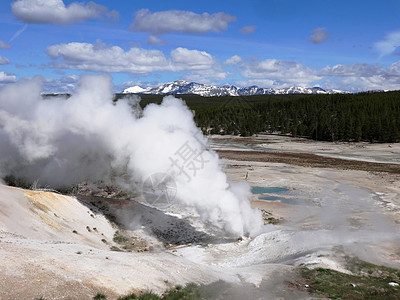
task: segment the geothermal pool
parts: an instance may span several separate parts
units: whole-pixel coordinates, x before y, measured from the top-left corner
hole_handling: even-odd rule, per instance
[[[282,187],[266,187],[252,186],[251,190],[253,195],[257,195],[257,200],[272,201],[279,201],[285,204],[296,205],[306,205],[310,202],[300,198],[299,199],[299,195],[294,193],[294,190]]]
[[[279,194],[286,193],[290,191],[289,189],[281,187],[265,187],[253,186],[251,190],[252,192],[252,194],[266,194],[264,193],[273,194]]]

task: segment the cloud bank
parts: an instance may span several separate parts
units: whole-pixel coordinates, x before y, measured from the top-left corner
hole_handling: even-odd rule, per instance
[[[96,76],[83,76],[75,93],[68,99],[43,100],[40,94],[43,80],[37,77],[6,86],[0,90],[0,170],[5,174],[10,174],[53,187],[69,186],[85,180],[93,182],[101,181],[106,184],[112,184],[138,191],[146,178],[155,173],[165,173],[172,177],[176,183],[177,191],[176,200],[183,206],[196,210],[204,222],[219,228],[236,237],[247,233],[254,234],[260,231],[263,225],[260,213],[250,207],[249,199],[251,195],[250,186],[246,183],[230,183],[221,167],[217,154],[205,148],[207,140],[195,125],[192,113],[182,101],[171,96],[165,97],[161,105],[151,104],[146,107],[138,119],[137,98],[121,100],[114,104],[112,90],[111,78],[105,74]]]
[[[267,59],[261,61],[257,59],[242,59],[239,55],[235,55],[225,61],[223,65],[237,67],[244,79],[235,83],[240,86],[247,86],[256,85],[262,87],[275,87],[277,88],[295,86],[302,86],[307,87],[312,86],[317,83],[324,88],[329,89],[339,89],[355,92],[373,90],[400,90],[400,60],[394,63],[385,68],[377,64],[357,64],[326,66],[319,69],[313,69],[294,61],[289,61],[274,59]]]
[[[326,83],[332,87],[340,86],[344,89],[351,91],[380,90],[400,90],[400,60],[385,68],[377,64],[360,64],[342,65],[328,66],[320,70],[319,74],[324,77]]]
[[[268,79],[274,81],[274,85],[283,87],[292,85],[307,86],[311,83],[321,79],[322,78],[316,71],[294,61],[289,61],[274,59],[268,59],[261,61],[256,60],[244,63],[244,69],[242,72],[242,76],[246,78],[259,79]]]
[[[131,30],[136,31],[149,32],[155,35],[159,34],[175,32],[188,33],[203,34],[209,32],[218,33],[227,29],[230,22],[236,21],[236,17],[220,12],[221,13],[207,14],[209,13],[197,14],[190,11],[172,10],[156,12],[152,12],[147,9],[143,9],[136,12],[134,20],[130,27]]]
[[[72,2],[70,5],[66,6],[62,0],[17,0],[11,4],[13,14],[19,19],[27,23],[42,23],[65,24],[84,21],[88,19],[98,18],[104,15],[111,18],[118,18],[118,13],[115,11],[110,11],[104,6],[91,2],[84,4],[80,2]]]
[[[52,66],[58,68],[62,68],[106,72],[128,72],[137,74],[158,71],[165,71],[170,67],[170,63],[162,52],[157,50],[149,50],[138,48],[132,48],[126,51],[117,46],[107,46],[99,41],[95,44],[73,42],[66,44],[60,44],[47,47],[46,51],[49,56],[54,59],[62,58],[62,62],[54,62]]]
[[[151,50],[140,48],[132,48],[126,51],[117,46],[108,46],[99,41],[94,44],[84,43],[71,43],[54,45],[47,47],[46,52],[53,60],[49,65],[54,68],[63,68],[90,71],[103,72],[123,72],[135,74],[146,74],[152,72],[170,72],[191,71],[195,74],[206,74],[213,78],[225,78],[226,74],[220,69],[213,56],[204,51],[195,50],[179,47],[171,51],[169,57],[165,56],[163,52],[158,50]]]
[[[261,87],[267,87],[281,88],[293,86],[299,86],[308,87],[317,85],[323,88],[341,89],[347,91],[380,90],[398,90],[400,85],[399,68],[399,61],[387,67],[383,67],[377,64],[356,64],[327,66],[320,68],[312,68],[298,62],[276,59],[243,58],[238,55],[234,55],[221,63],[219,63],[217,58],[205,51],[180,47],[173,49],[167,54],[160,50],[135,47],[125,50],[117,46],[109,46],[98,40],[95,44],[74,42],[66,44],[58,44],[47,47],[46,52],[52,60],[49,64],[51,68],[113,73],[115,72],[122,73],[137,74],[145,76],[151,73],[164,72],[177,72],[182,79],[212,84],[224,80],[234,72],[241,75],[242,79],[236,80],[235,84],[242,86],[257,85]]]

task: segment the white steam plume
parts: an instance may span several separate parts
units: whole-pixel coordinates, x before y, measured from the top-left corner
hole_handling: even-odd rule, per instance
[[[177,191],[176,199],[182,204],[196,209],[203,221],[207,221],[233,235],[256,234],[261,230],[262,220],[259,212],[251,208],[249,201],[251,193],[248,183],[229,183],[227,178],[220,165],[218,155],[213,151],[205,149],[206,139],[195,125],[192,113],[182,101],[171,96],[165,97],[161,105],[151,104],[144,109],[140,118],[136,117],[139,112],[132,109],[139,99],[121,100],[113,104],[111,77],[105,75],[81,77],[77,92],[68,99],[43,100],[41,95],[42,79],[37,77],[6,86],[0,92],[0,168],[4,175],[10,174],[54,187],[69,186],[87,179],[93,182],[101,180],[106,183],[116,183],[125,187],[137,188],[137,182],[141,182],[153,173],[166,173],[173,177],[176,183]]]

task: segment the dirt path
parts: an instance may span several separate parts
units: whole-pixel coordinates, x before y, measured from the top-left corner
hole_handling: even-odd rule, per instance
[[[225,150],[217,150],[217,152],[221,158],[232,160],[247,161],[262,162],[281,163],[306,167],[319,168],[332,168],[346,170],[356,170],[374,172],[386,172],[396,174],[400,174],[400,164],[380,163],[373,162],[327,157],[318,155],[305,153],[279,152],[247,151]]]

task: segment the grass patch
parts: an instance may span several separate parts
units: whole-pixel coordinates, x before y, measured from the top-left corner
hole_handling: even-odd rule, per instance
[[[201,299],[205,299],[202,294],[201,287],[198,285],[191,283],[184,287],[178,286],[177,285],[174,289],[170,290],[163,295],[161,299],[166,300],[172,300],[185,299],[190,300]]]
[[[101,293],[98,293],[91,299],[96,300],[103,300],[107,299],[107,296],[105,294]]]
[[[121,244],[123,244],[129,241],[129,238],[126,237],[122,235],[117,231],[114,235],[113,240],[115,242]]]
[[[138,299],[136,295],[137,294],[128,294],[130,295],[123,296],[118,298],[117,300],[131,300]]]
[[[362,299],[377,300],[386,299],[391,300],[400,299],[400,287],[388,285],[392,282],[400,283],[400,271],[395,269],[376,265],[365,262],[355,258],[346,258],[347,268],[354,274],[346,274],[333,270],[322,268],[310,269],[303,267],[299,268],[298,271],[301,278],[296,278],[295,282],[286,282],[288,288],[292,287],[301,291],[310,293],[310,299]],[[150,291],[138,294],[131,294],[119,297],[118,300],[187,300],[214,299],[229,299],[230,296],[238,296],[237,292],[243,292],[243,288],[250,298],[242,298],[244,299],[255,299],[250,296],[258,295],[262,297],[257,299],[264,299],[263,294],[267,291],[250,285],[233,285],[222,281],[218,281],[207,285],[199,285],[192,283],[183,287],[178,285],[169,290],[160,296]],[[272,287],[267,285],[269,291]],[[282,295],[281,291],[277,294]]]
[[[203,292],[204,287],[193,283],[191,283],[183,287],[179,285],[167,291],[162,295],[160,296],[150,291],[145,292],[139,295],[133,293],[120,297],[116,300],[131,300],[135,299],[140,300],[194,300],[207,299],[209,298],[206,293]],[[104,295],[102,294],[98,294],[92,299],[106,299],[108,298],[94,298],[99,295]]]
[[[123,252],[120,248],[115,246],[111,246],[110,249],[112,251]]]
[[[314,295],[320,297],[327,297],[331,299],[400,299],[400,287],[389,286],[389,282],[393,282],[400,283],[400,271],[395,269],[368,263],[355,258],[347,259],[348,269],[354,274],[346,274],[333,270],[321,268],[312,269],[302,268],[300,270],[301,275],[309,286],[308,291]]]
[[[275,225],[280,223],[280,220],[276,218],[272,217],[268,217],[266,220],[267,225],[268,224],[272,224]]]

